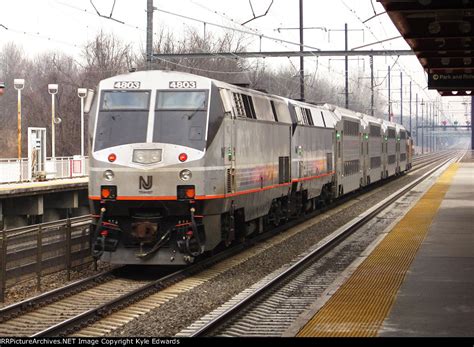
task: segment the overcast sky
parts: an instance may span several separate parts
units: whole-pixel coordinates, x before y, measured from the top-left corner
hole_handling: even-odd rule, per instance
[[[63,51],[80,59],[81,47],[85,42],[93,38],[100,29],[114,33],[127,42],[133,42],[136,49],[141,50],[145,46],[146,12],[146,0],[117,0],[111,17],[125,24],[99,17],[90,0],[0,0],[0,45],[12,41],[22,46],[27,54],[33,56],[44,51]],[[298,0],[274,0],[266,16],[249,22],[245,27],[239,25],[253,17],[249,0],[154,0],[154,5],[158,10],[154,12],[154,32],[158,31],[162,28],[169,29],[179,36],[188,27],[203,30],[204,24],[188,20],[159,11],[164,10],[206,21],[245,30],[247,28],[256,30],[261,34],[289,41],[299,42],[299,34],[297,30],[276,30],[280,28],[297,27],[299,23]],[[353,30],[349,34],[349,48],[400,35],[386,14],[371,20],[365,25],[361,22],[374,15],[374,8],[377,13],[384,11],[382,6],[374,0],[304,0],[304,27],[321,27],[325,29],[305,30],[305,45],[325,49],[344,49],[344,36],[342,30],[345,22]],[[408,93],[408,81],[413,78],[413,94],[418,93],[420,98],[435,100],[438,95],[435,91],[426,91],[426,76],[415,57],[400,57],[394,68],[393,88],[399,88],[399,70],[405,73],[406,93]],[[332,75],[343,84],[343,62],[337,60],[306,58],[305,62],[309,69],[318,68],[318,73]],[[452,112],[459,120],[464,121],[464,106],[457,100],[461,98],[443,98],[444,109]],[[299,50],[298,46],[263,39],[262,50]],[[394,58],[375,58],[375,75],[382,78],[386,75],[387,66],[394,63]],[[403,38],[370,47],[368,49],[409,49]],[[114,0],[91,0],[99,12],[105,16],[110,16]],[[264,14],[272,0],[251,0],[256,15]],[[350,69],[364,69],[365,75],[370,76],[368,59],[350,62]],[[248,36],[248,50],[259,50],[260,40],[256,37]],[[278,59],[279,64],[293,64],[297,69],[299,60]],[[223,33],[223,29],[207,25],[206,29],[219,35]],[[407,105],[404,113],[409,114]],[[379,93],[387,93],[381,89]]]

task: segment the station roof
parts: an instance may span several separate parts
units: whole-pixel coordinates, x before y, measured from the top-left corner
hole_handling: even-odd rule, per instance
[[[428,74],[428,89],[436,89],[442,95],[470,95],[474,88],[474,0],[376,0],[383,5],[388,15],[418,58],[420,63]]]

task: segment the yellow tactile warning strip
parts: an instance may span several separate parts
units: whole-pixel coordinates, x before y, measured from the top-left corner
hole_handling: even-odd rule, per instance
[[[390,310],[407,271],[419,248],[458,168],[458,164],[452,164],[411,210],[404,217],[355,271],[352,275],[304,327],[300,331],[296,336],[303,337],[372,337],[377,335],[379,329]]]

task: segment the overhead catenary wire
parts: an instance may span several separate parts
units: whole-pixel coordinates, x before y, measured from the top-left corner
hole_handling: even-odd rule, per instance
[[[2,24],[0,24],[1,27],[10,32],[22,35],[30,36],[61,44],[76,48],[82,48],[77,45],[69,42],[59,40],[52,37],[41,34],[39,31],[35,32],[26,31],[13,28],[14,27],[8,26],[8,27]]]

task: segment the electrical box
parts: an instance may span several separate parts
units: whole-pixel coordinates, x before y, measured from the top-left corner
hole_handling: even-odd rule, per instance
[[[28,176],[29,180],[44,180],[46,177],[46,172],[45,168],[46,160],[46,128],[40,128],[28,127]]]

